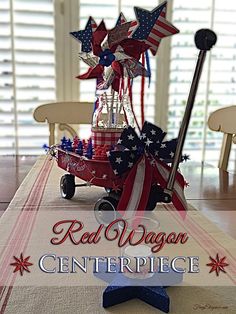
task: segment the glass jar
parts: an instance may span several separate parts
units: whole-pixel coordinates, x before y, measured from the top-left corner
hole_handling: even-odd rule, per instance
[[[99,96],[99,102],[98,107],[95,111],[93,117],[92,129],[117,129],[121,130],[128,125],[134,126],[134,119],[133,114],[131,108],[129,96],[126,94],[121,97],[121,100],[117,92],[113,91],[110,95],[105,92]]]

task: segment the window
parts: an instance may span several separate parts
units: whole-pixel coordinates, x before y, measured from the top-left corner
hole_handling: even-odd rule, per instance
[[[0,154],[38,154],[42,153],[42,145],[47,142],[48,134],[48,130],[46,125],[34,122],[32,115],[34,108],[43,103],[54,101],[56,96],[55,77],[55,62],[54,57],[55,53],[54,42],[54,8],[52,0],[1,0],[0,5]]]
[[[191,155],[191,159],[200,161],[205,160],[205,161],[216,165],[219,159],[219,152],[223,134],[210,131],[207,126],[207,119],[210,113],[215,110],[222,107],[236,104],[236,84],[235,86],[236,74],[235,62],[236,56],[236,30],[235,26],[236,2],[232,1],[223,2],[219,0],[201,0],[197,1],[179,0],[174,0],[173,5],[173,24],[180,29],[180,34],[172,37],[171,46],[170,74],[169,95],[169,113],[168,130],[174,136],[178,135],[179,126],[182,119],[197,57],[197,53],[194,43],[194,33],[201,28],[211,28],[217,33],[218,39],[217,44],[208,55],[204,67],[203,73],[191,119],[185,145],[185,151]],[[233,161],[236,160],[235,155],[236,150],[232,148],[230,168],[233,168]]]
[[[70,31],[83,29],[89,16],[93,16],[98,24],[103,17],[108,28],[113,28],[121,10],[129,21],[135,18],[133,6],[139,6],[151,10],[162,1],[154,0],[96,0],[0,0],[0,146],[0,154],[42,154],[41,146],[47,142],[48,129],[46,125],[35,123],[32,117],[32,111],[38,105],[56,100],[78,100],[95,101],[95,80],[89,80],[83,81],[75,79],[78,74],[86,71],[86,65],[79,61],[78,54],[81,45],[69,35]],[[152,77],[150,89],[146,78],[145,99],[145,113],[146,119],[157,124],[168,131],[169,137],[177,137],[185,107],[198,53],[194,44],[194,34],[197,29],[209,27],[215,30],[218,36],[217,46],[208,55],[205,65],[195,104],[185,145],[185,152],[191,154],[191,159],[202,160],[215,164],[218,160],[222,134],[209,131],[206,123],[210,112],[224,106],[236,104],[236,92],[235,88],[236,72],[235,58],[236,32],[234,17],[236,13],[236,3],[232,0],[227,0],[227,6],[221,0],[201,0],[197,1],[179,0],[168,1],[167,18],[181,31],[178,35],[163,39],[158,54],[154,58],[149,52],[152,72]],[[134,85],[134,102],[137,114],[140,118],[140,79],[136,79]],[[232,148],[231,160],[236,160],[235,154],[236,150]],[[234,167],[231,161],[230,167]]]

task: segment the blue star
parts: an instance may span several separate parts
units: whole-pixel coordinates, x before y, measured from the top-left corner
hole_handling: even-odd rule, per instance
[[[91,51],[92,49],[91,43],[92,39],[92,22],[93,20],[91,16],[88,21],[84,30],[82,30],[75,32],[70,32],[71,35],[75,38],[82,43],[82,51],[87,53]]]
[[[138,7],[134,7],[136,17],[139,23],[138,27],[135,31],[132,36],[132,38],[142,40],[147,38],[151,31],[156,21],[159,17],[162,11],[165,7],[166,6],[166,2],[164,2],[157,7],[151,11],[146,10]]]
[[[176,285],[182,282],[183,278],[183,274],[173,272],[171,269],[169,273],[162,274],[156,273],[151,278],[139,280],[131,279],[120,273],[116,274],[117,273],[107,273],[107,265],[103,262],[99,262],[99,273],[94,273],[95,276],[105,281],[109,284],[103,293],[103,307],[105,308],[128,301],[134,298],[137,298],[159,309],[164,312],[169,313],[169,306],[170,302],[169,297],[165,290],[166,287]],[[115,267],[117,272],[118,268],[117,263]]]

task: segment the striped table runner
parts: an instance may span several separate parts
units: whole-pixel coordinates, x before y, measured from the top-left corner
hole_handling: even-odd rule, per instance
[[[32,169],[20,187],[10,205],[0,220],[0,314],[44,313],[159,313],[159,311],[138,300],[133,300],[105,311],[101,306],[102,287],[19,287],[13,285],[20,273],[13,273],[11,264],[13,256],[18,256],[27,249],[30,240],[36,231],[35,225],[39,211],[46,211],[48,207],[63,208],[68,207],[75,208],[79,205],[85,209],[89,207],[105,192],[101,188],[92,187],[88,194],[86,188],[79,191],[81,199],[68,201],[61,199],[59,193],[59,181],[63,171],[57,168],[56,163],[47,157],[41,157]],[[183,222],[180,216],[175,214],[171,205],[164,205],[165,209],[169,211],[170,217],[178,222],[181,227],[184,223],[184,227],[207,255],[215,256],[217,252],[222,256],[227,256],[228,263],[227,274],[228,280],[232,282],[232,287],[171,287],[168,291],[172,302],[171,313],[185,314],[190,313],[214,313],[218,314],[229,313],[236,313],[235,287],[236,281],[236,264],[235,260],[236,252],[235,241],[222,232],[200,213],[196,211]],[[3,282],[9,285],[3,286]]]

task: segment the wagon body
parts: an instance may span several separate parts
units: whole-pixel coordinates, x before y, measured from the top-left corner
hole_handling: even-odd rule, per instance
[[[88,159],[73,152],[65,151],[59,148],[58,148],[57,152],[58,156],[57,160],[58,166],[73,175],[93,185],[94,185],[106,188],[111,188],[115,185],[117,187],[122,187],[126,178],[128,173],[118,177],[114,173],[110,164],[109,160],[100,160]]]

